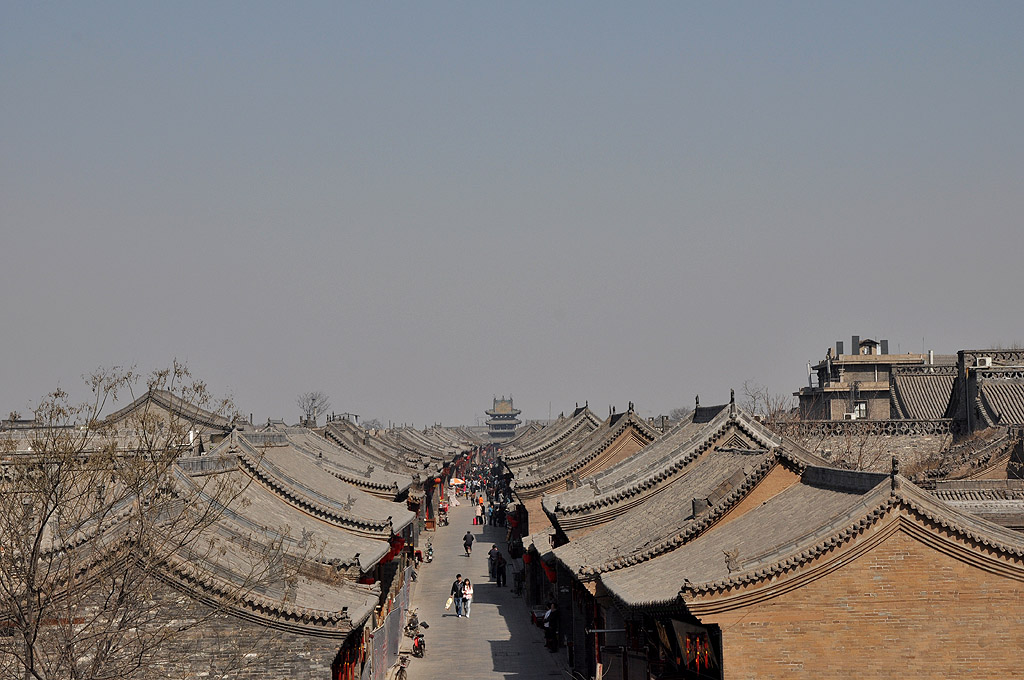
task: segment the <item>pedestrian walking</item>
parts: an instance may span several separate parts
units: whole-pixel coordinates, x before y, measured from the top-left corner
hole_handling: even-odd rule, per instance
[[[464,591],[462,578],[461,574],[457,574],[456,579],[452,585],[450,597],[451,597],[454,603],[457,617],[462,617],[463,613]]]
[[[476,505],[475,510],[475,514],[474,525],[482,525],[483,507],[482,505]]]
[[[472,549],[474,538],[471,532],[467,530],[467,531],[463,539],[464,548],[466,556],[470,556]]]
[[[494,570],[496,583],[496,587],[503,587],[506,585],[507,567],[507,562],[503,555],[499,553],[496,559]]]
[[[463,609],[465,617],[469,618],[473,597],[473,587],[469,577],[463,580]]]
[[[543,617],[543,626],[545,637],[545,644],[551,652],[556,652],[558,648],[559,613],[557,609],[556,605],[553,601],[549,604],[549,608]]]
[[[497,557],[501,554],[496,544],[494,544],[488,552],[488,558],[489,578],[493,580],[495,577],[495,568]]]

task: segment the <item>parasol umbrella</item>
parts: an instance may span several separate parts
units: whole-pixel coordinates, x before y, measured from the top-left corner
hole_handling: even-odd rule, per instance
[[[464,480],[460,478],[454,477],[450,479],[450,485],[460,485],[465,484],[465,480]]]

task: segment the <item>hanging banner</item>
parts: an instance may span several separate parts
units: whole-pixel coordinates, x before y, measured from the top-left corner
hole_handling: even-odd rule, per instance
[[[709,636],[705,628],[689,624],[672,619],[672,624],[680,649],[684,655],[684,662],[687,669],[695,669],[699,672],[702,669],[718,667],[717,656],[712,648]]]

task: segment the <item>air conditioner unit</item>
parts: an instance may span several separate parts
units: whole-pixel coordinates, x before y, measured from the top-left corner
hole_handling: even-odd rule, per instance
[[[857,414],[853,412],[846,412],[848,413],[844,413],[843,419],[846,420],[856,420],[857,418]]]
[[[992,368],[992,357],[977,357],[975,361],[975,368]]]

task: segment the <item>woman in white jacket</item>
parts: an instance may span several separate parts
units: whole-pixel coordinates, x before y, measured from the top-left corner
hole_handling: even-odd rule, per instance
[[[473,596],[473,586],[468,578],[463,581],[463,606],[464,614],[467,618],[470,616],[470,612]]]

